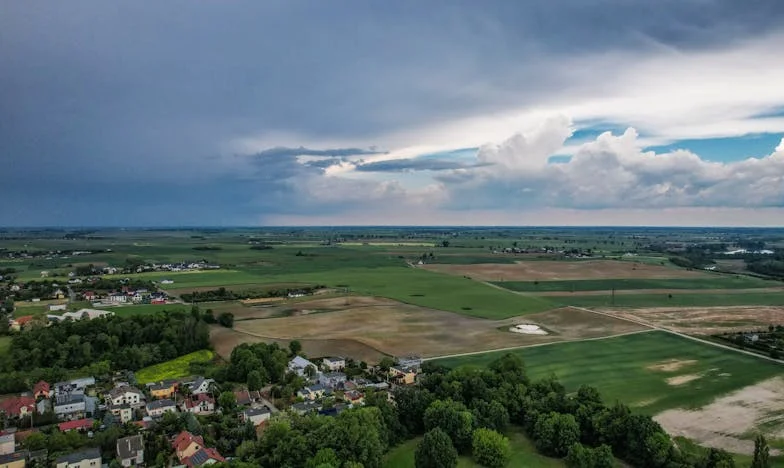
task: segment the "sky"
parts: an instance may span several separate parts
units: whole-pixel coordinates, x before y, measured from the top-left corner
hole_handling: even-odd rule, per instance
[[[541,225],[784,226],[784,3],[779,0],[637,0],[401,1],[366,0],[168,1],[41,0],[0,2],[0,226]]]

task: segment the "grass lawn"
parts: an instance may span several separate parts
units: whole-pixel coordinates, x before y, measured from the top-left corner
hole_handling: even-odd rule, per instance
[[[621,401],[637,408],[644,413],[654,415],[669,408],[699,408],[709,403],[715,398],[768,378],[783,374],[784,366],[771,362],[692,341],[664,332],[655,332],[612,338],[604,340],[554,344],[515,351],[525,362],[530,376],[535,379],[555,374],[569,390],[575,390],[582,384],[596,386],[607,402]],[[464,365],[483,366],[505,353],[498,352],[439,360],[439,364],[454,367]],[[649,368],[670,360],[694,360],[678,370],[670,372]],[[670,385],[665,381],[672,376],[700,374],[702,377],[677,386]]]
[[[520,282],[516,281],[496,282],[495,284],[514,291],[531,292],[577,291],[619,290],[670,289],[739,289],[773,287],[782,287],[782,282],[767,281],[746,276],[716,276],[707,278],[652,279],[615,279],[591,280]]]
[[[112,311],[116,315],[122,317],[126,317],[138,315],[150,314],[160,312],[191,311],[191,304],[139,304],[137,305],[133,305],[110,307],[106,307],[100,310]]]
[[[708,307],[761,305],[784,306],[784,292],[725,293],[707,293],[702,294],[698,293],[688,293],[684,294],[672,293],[670,298],[668,294],[633,294],[615,295],[614,303],[611,294],[587,296],[579,294],[547,298],[564,305],[570,305],[582,307],[606,307],[610,306],[625,307]]]
[[[205,362],[214,359],[214,353],[209,350],[200,350],[168,361],[144,368],[135,373],[138,384],[143,384],[160,381],[166,379],[174,379],[190,376],[189,364],[193,362]]]
[[[0,339],[0,355],[2,355],[6,354],[9,350],[11,345],[12,339],[12,337],[8,336],[1,336]]]
[[[506,434],[509,438],[512,451],[509,467],[555,468],[565,466],[562,460],[546,457],[537,453],[533,444],[518,427],[513,427]],[[421,437],[406,442],[391,450],[384,459],[383,468],[414,468],[414,454]],[[457,468],[467,468],[482,467],[472,460],[470,456],[460,456]]]

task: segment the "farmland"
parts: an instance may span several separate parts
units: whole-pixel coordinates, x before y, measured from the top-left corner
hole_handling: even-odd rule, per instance
[[[610,294],[582,295],[578,294],[546,298],[563,305],[569,305],[583,307],[618,307],[633,308],[656,307],[716,307],[754,305],[763,306],[784,306],[784,291],[768,292],[764,291],[760,292],[737,293],[712,291],[708,293],[679,293],[674,291],[670,293],[615,294],[614,297]]]
[[[214,357],[214,352],[207,350],[198,351],[161,363],[141,369],[136,374],[136,379],[139,384],[143,384],[151,382],[157,382],[166,379],[172,379],[186,377],[190,375],[189,367],[191,363],[211,361]]]
[[[593,280],[589,279],[562,281],[512,282],[514,281],[494,282],[498,285],[510,290],[526,292],[573,292],[623,290],[646,290],[650,289],[671,290],[703,290],[768,288],[775,287],[784,288],[783,283],[742,276],[711,275],[707,277],[681,278],[624,278]]]

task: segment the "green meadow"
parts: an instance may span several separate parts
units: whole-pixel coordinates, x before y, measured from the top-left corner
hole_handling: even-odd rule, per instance
[[[209,350],[200,350],[171,360],[141,369],[135,373],[138,384],[144,384],[152,382],[156,382],[167,379],[173,379],[187,377],[190,375],[190,364],[197,362],[210,362],[214,357],[214,353]]]
[[[513,352],[524,360],[530,376],[535,379],[554,375],[571,391],[583,384],[595,386],[607,402],[620,401],[652,415],[671,408],[699,408],[709,403],[715,398],[771,377],[783,375],[784,366],[776,363],[686,339],[666,332],[655,331],[594,341],[562,343],[522,349]],[[506,352],[497,352],[439,360],[435,362],[451,367],[466,366],[485,366]],[[668,372],[653,367],[673,360],[682,361],[693,361],[674,371]],[[701,378],[679,385],[668,385],[667,378],[696,374]]]

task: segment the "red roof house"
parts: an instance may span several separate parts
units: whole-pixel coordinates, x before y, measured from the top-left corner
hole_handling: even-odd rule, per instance
[[[33,388],[33,392],[36,399],[40,397],[48,398],[50,394],[50,386],[47,382],[42,380],[35,384]]]
[[[59,430],[62,432],[67,432],[73,430],[85,430],[91,428],[93,425],[93,419],[87,418],[88,419],[83,419],[64,422],[58,425]]]
[[[36,400],[33,397],[25,396],[19,397],[12,397],[0,402],[0,410],[6,413],[10,417],[16,417],[25,416],[34,412]]]
[[[202,436],[196,436],[187,431],[182,431],[174,440],[172,443],[177,458],[182,461],[183,458],[190,457],[191,455],[205,446]]]
[[[204,448],[194,453],[191,457],[184,458],[181,462],[190,468],[201,466],[209,463],[209,464],[221,462],[226,462],[225,458],[220,455],[215,448]]]

